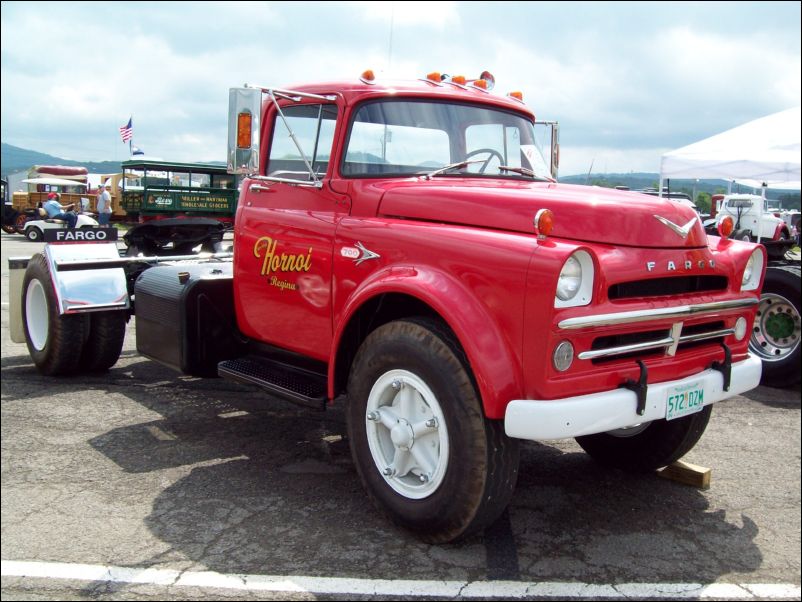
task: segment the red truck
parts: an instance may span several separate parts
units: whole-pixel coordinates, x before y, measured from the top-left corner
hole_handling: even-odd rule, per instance
[[[118,258],[113,245],[48,245],[12,282],[20,308],[11,307],[12,332],[25,341],[38,368],[49,375],[108,369],[118,359],[127,315],[136,314],[137,349],[144,355],[190,374],[226,377],[258,385],[270,393],[320,409],[343,403],[353,460],[369,497],[394,521],[430,542],[447,542],[488,526],[508,505],[517,479],[519,441],[573,438],[598,462],[630,471],[651,471],[676,461],[695,445],[707,426],[713,404],[757,386],[762,363],[747,351],[767,258],[762,246],[728,239],[727,223],[709,239],[693,209],[670,201],[611,190],[558,184],[553,176],[557,157],[556,134],[543,152],[535,136],[536,117],[519,96],[490,94],[488,81],[430,75],[417,81],[378,81],[368,71],[355,80],[282,88],[241,87],[230,91],[229,163],[231,172],[244,174],[235,222],[233,260],[222,255],[175,264],[176,258]],[[81,353],[75,352],[75,340],[85,340]]]

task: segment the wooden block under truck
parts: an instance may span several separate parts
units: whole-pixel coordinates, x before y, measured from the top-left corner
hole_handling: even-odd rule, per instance
[[[707,234],[691,208],[651,196],[633,201],[631,193],[556,183],[557,125],[539,123],[519,93],[495,95],[490,74],[476,80],[432,74],[415,81],[380,81],[367,71],[360,78],[281,89],[261,85],[230,90],[229,170],[244,175],[235,221],[234,252],[177,264],[166,259],[120,258],[110,245],[51,245],[14,271],[14,340],[25,340],[38,370],[55,376],[109,368],[117,361],[127,318],[135,314],[137,347],[141,354],[186,373],[239,380],[314,409],[344,406],[353,461],[369,498],[393,521],[429,542],[448,542],[487,527],[502,513],[514,492],[519,466],[519,441],[573,438],[599,463],[635,472],[652,471],[683,457],[701,438],[716,403],[757,386],[762,363],[747,350],[767,258],[762,246]],[[552,133],[550,146],[540,148],[537,133],[542,126]],[[74,341],[86,341],[77,354]]]

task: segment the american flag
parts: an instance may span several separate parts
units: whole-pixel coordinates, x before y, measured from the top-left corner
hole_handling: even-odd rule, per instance
[[[129,118],[128,124],[119,128],[123,143],[124,142],[129,141],[133,136],[132,118]]]

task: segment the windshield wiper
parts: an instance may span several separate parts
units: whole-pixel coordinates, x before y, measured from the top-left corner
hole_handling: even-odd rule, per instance
[[[556,181],[551,178],[536,175],[534,171],[528,168],[511,166],[500,165],[498,168],[501,171],[509,171],[517,173],[523,175],[528,176],[540,181],[547,181],[552,182]]]
[[[481,163],[485,160],[464,160],[462,161],[446,165],[433,171],[426,173],[423,177],[427,180],[431,179],[434,176],[444,172],[449,171],[453,169],[461,169],[472,163]]]

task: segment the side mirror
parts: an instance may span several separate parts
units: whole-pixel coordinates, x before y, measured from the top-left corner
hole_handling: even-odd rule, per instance
[[[258,88],[231,88],[229,94],[228,139],[227,166],[228,173],[245,175],[257,173],[259,169],[259,140],[262,91]]]

